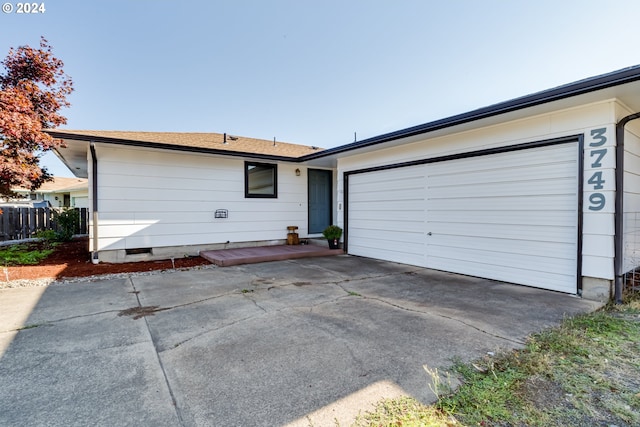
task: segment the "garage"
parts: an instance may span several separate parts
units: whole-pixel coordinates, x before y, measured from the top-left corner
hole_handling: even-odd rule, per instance
[[[345,172],[345,234],[348,254],[380,259],[574,294],[579,290],[579,274],[581,190],[580,138],[572,137],[563,139],[471,152],[453,156],[430,158]]]

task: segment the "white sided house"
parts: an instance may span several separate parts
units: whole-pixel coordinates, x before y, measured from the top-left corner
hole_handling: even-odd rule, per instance
[[[283,243],[288,225],[297,225],[301,237],[319,237],[323,227],[334,222],[344,228],[343,245],[347,253],[596,298],[622,295],[624,274],[640,266],[640,119],[640,65],[425,124],[326,150],[270,141],[226,137],[219,134],[186,134],[55,130],[52,135],[67,142],[58,152],[70,168],[89,178],[92,215],[91,249],[96,260],[113,261],[192,254],[203,248]]]
[[[91,204],[90,247],[95,259],[108,262],[120,262],[197,255],[201,250],[284,243],[288,226],[296,225],[301,236],[318,235],[334,220],[332,186],[335,181],[333,168],[310,168],[298,162],[299,157],[317,152],[318,148],[271,141],[209,133],[173,133],[86,131],[58,131],[51,134],[65,139],[67,147],[60,149],[60,154],[66,163],[81,176],[88,176]]]

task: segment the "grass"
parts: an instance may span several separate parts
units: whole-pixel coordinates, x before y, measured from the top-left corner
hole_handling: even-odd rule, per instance
[[[31,329],[36,328],[40,326],[42,326],[42,324],[29,324],[22,327],[18,328],[19,331]]]
[[[461,380],[462,384],[455,392],[439,393],[438,401],[433,405],[424,405],[409,397],[379,402],[375,410],[361,415],[355,422],[354,427],[371,426],[538,426],[561,425],[565,426],[608,425],[625,426],[640,425],[640,296],[632,294],[624,305],[607,307],[600,311],[565,319],[560,326],[531,336],[523,349],[485,357],[468,364],[456,362],[450,372]],[[438,370],[428,371],[434,376]]]
[[[27,244],[18,244],[14,245],[8,246],[0,251],[0,264],[5,266],[14,265],[34,265],[39,263],[54,251],[53,247],[50,245],[44,248],[36,248],[35,246]]]

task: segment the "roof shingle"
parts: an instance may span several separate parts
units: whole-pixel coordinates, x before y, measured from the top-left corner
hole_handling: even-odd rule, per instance
[[[105,138],[115,140],[130,141],[172,146],[224,151],[296,158],[324,150],[320,148],[282,142],[278,141],[257,139],[247,137],[227,135],[225,144],[225,134],[213,133],[149,132],[127,131],[66,130],[56,129],[52,131],[56,137],[63,138],[65,134],[69,135]]]

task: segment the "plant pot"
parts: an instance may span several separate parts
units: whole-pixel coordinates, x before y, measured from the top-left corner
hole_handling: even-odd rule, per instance
[[[329,248],[332,249],[339,249],[339,239],[328,239]]]

